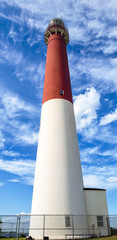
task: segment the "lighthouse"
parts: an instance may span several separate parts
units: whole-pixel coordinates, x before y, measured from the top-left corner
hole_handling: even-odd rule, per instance
[[[72,234],[73,224],[76,229],[75,234],[86,234],[88,231],[87,214],[86,209],[82,174],[76,129],[74,114],[72,95],[69,71],[66,47],[69,41],[69,34],[62,20],[54,17],[50,22],[45,32],[44,38],[47,45],[47,52],[44,85],[42,106],[38,145],[33,192],[30,226],[30,235],[37,240],[47,236],[52,239],[64,239],[66,234]],[[73,221],[73,215],[74,217],[74,224]]]

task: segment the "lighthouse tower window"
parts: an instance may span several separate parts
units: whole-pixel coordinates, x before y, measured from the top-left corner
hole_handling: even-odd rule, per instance
[[[72,220],[71,216],[65,216],[65,227],[69,227],[68,228],[72,227]]]
[[[64,90],[60,90],[60,95],[64,95]]]
[[[103,220],[103,216],[97,216],[97,226],[99,227],[103,227],[104,225]]]

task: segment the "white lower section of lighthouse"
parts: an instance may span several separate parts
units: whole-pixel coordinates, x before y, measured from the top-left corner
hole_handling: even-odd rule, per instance
[[[75,122],[73,107],[72,103],[66,100],[62,99],[53,99],[44,103],[42,107],[41,119],[39,136],[36,166],[35,174],[33,195],[31,216],[30,227],[30,235],[36,239],[42,238],[39,230],[41,218],[40,216],[40,221],[35,215],[50,215],[50,221],[57,222],[60,227],[61,223],[66,219],[61,215],[80,215],[82,216],[77,217],[78,224],[78,228],[81,230],[80,233],[86,234],[88,231],[87,217],[83,187],[83,183],[81,167],[78,145]],[[54,231],[46,230],[46,236],[56,239],[57,238],[65,238],[64,234],[62,230],[57,231],[57,230]],[[60,215],[57,219],[52,220],[52,215]],[[42,225],[43,228],[43,222]]]

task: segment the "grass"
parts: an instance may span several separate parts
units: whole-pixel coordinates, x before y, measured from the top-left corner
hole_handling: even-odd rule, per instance
[[[91,240],[99,240],[97,239],[102,240],[117,240],[117,236],[111,236],[107,237],[103,237],[95,238],[91,238]]]
[[[4,238],[0,237],[0,240],[14,240],[18,238],[13,237],[15,238],[7,237],[9,238]],[[19,240],[25,240],[27,238],[19,238]]]
[[[108,237],[101,237],[98,239],[102,240],[100,239],[105,240],[117,240],[117,236],[112,236]]]
[[[117,236],[111,236],[107,237],[100,237],[99,239],[101,240],[117,240]],[[9,238],[11,237],[7,238],[1,238],[0,236],[0,240],[14,240],[18,238]],[[97,239],[99,238],[93,238],[90,240],[99,240]],[[25,238],[19,238],[19,240],[25,240]]]

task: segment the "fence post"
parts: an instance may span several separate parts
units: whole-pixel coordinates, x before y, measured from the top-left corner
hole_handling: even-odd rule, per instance
[[[72,226],[73,238],[74,240],[74,216],[72,214]]]
[[[17,232],[17,240],[19,239],[20,226],[20,215],[17,215],[17,228],[16,226]]]
[[[97,239],[99,239],[99,235],[98,228],[97,226]]]
[[[1,235],[2,231],[2,214],[0,217],[0,238],[2,234]]]
[[[16,232],[17,234],[16,239],[18,240],[18,216],[17,214],[17,219],[16,228]]]
[[[45,214],[43,217],[43,240],[44,240],[45,232]]]

